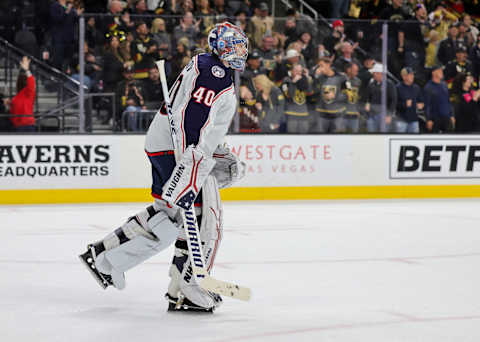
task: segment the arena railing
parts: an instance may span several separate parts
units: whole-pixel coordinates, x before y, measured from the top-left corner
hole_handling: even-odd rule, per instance
[[[31,61],[30,68],[36,82],[36,90],[34,110],[34,116],[44,123],[43,129],[63,132],[66,126],[63,124],[69,117],[78,119],[78,113],[67,112],[65,109],[70,108],[65,104],[71,104],[70,107],[75,108],[80,100],[79,94],[80,84],[77,80],[37,58],[31,55],[2,38],[0,38],[0,50],[4,58],[2,63],[3,71],[0,75],[0,81],[3,82],[6,93],[4,96],[12,98],[14,94],[16,82],[16,77],[19,72],[18,65],[23,56],[27,56]],[[78,128],[72,127],[73,132]]]

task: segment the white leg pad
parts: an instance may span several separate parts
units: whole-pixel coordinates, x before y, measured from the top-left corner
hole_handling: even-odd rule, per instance
[[[109,234],[103,241],[106,250],[98,255],[95,261],[95,265],[100,272],[112,275],[112,280],[118,289],[125,287],[123,273],[162,251],[171,245],[178,235],[179,229],[177,225],[173,223],[166,213],[162,211],[157,212],[152,216],[145,210],[131,218],[119,229],[113,233]],[[118,287],[116,282],[114,278],[118,279]]]
[[[202,241],[206,267],[210,273],[213,266],[215,257],[221,240],[223,229],[223,210],[219,195],[217,182],[214,176],[209,176],[202,187],[202,221],[200,229],[200,236]],[[194,279],[188,258],[188,251],[179,248],[175,248],[175,255],[174,262],[170,269],[170,274],[171,280],[168,291],[171,296],[177,297],[179,289],[191,302],[202,307],[209,308],[215,305],[218,306],[219,301],[215,301],[211,294],[201,288]],[[183,229],[179,237],[185,239]],[[183,266],[178,264],[183,262]]]

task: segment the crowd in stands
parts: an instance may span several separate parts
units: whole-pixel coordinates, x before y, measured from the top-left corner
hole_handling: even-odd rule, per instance
[[[145,130],[141,112],[159,108],[162,98],[159,76],[154,61],[165,58],[170,84],[193,55],[208,51],[207,34],[216,23],[227,20],[241,27],[249,37],[250,49],[246,69],[240,76],[239,96],[240,132],[276,133],[401,132],[480,132],[479,80],[480,72],[480,34],[470,1],[400,0],[383,1],[373,0],[332,1],[326,16],[334,19],[317,21],[291,7],[282,18],[271,17],[271,1],[228,0],[39,0],[36,7],[38,19],[33,33],[23,27],[13,38],[16,44],[40,59],[75,78],[79,79],[78,16],[85,15],[85,83],[90,92],[115,93],[116,109],[103,118],[117,129],[124,127],[131,131]],[[381,65],[383,38],[388,38],[388,64]],[[382,36],[382,24],[386,21],[389,26],[388,37]],[[386,88],[386,110],[382,105],[382,92]]]
[[[247,70],[243,75],[241,97],[245,102],[241,108],[242,120],[241,130],[257,132],[289,132],[294,133],[317,132],[323,133],[338,132],[387,132],[408,133],[431,132],[480,132],[480,91],[478,87],[480,71],[480,38],[476,21],[464,10],[469,6],[458,1],[437,1],[394,0],[390,1],[334,1],[330,9],[333,16],[345,16],[330,20],[331,30],[326,32],[314,27],[308,27],[309,20],[303,21],[304,29],[291,30],[298,27],[299,18],[287,16],[284,25],[285,30],[274,25],[271,36],[275,40],[285,36],[283,45],[264,41],[255,47],[249,57]],[[256,85],[264,73],[273,82],[267,90],[279,96],[266,104],[263,88]],[[388,23],[387,65],[382,65],[382,24]],[[271,51],[271,44],[276,51],[265,57],[264,50]],[[384,73],[388,73],[386,85],[382,87]],[[384,109],[382,105],[383,88],[386,92]],[[363,20],[352,20],[351,15]],[[272,107],[277,115],[272,117]]]

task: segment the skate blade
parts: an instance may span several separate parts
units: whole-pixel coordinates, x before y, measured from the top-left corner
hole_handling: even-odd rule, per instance
[[[170,302],[168,307],[167,312],[171,313],[182,312],[180,313],[197,314],[212,314],[214,311],[215,307],[209,308],[208,309],[204,308],[193,307],[183,304],[179,307],[175,304]]]
[[[167,311],[170,312],[179,312],[192,314],[196,313],[201,314],[209,313],[213,313],[215,309],[215,306],[210,308],[204,308],[196,306],[187,299],[183,299],[181,300],[173,298],[166,294],[165,298],[166,298],[168,302],[168,306]]]
[[[84,259],[83,254],[82,254],[78,256],[83,265],[85,265],[85,266],[96,281],[100,286],[102,289],[106,290],[106,289],[109,285],[108,281],[104,279],[101,275],[96,272],[99,272],[91,268],[91,265]]]

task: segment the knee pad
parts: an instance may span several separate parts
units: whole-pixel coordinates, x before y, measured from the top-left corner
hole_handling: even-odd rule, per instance
[[[157,211],[151,206],[131,218],[119,228],[109,235],[102,241],[104,250],[99,253],[95,263],[99,271],[106,274],[122,273],[132,268],[168,247],[176,238],[178,234],[178,227],[168,216],[164,211]]]

